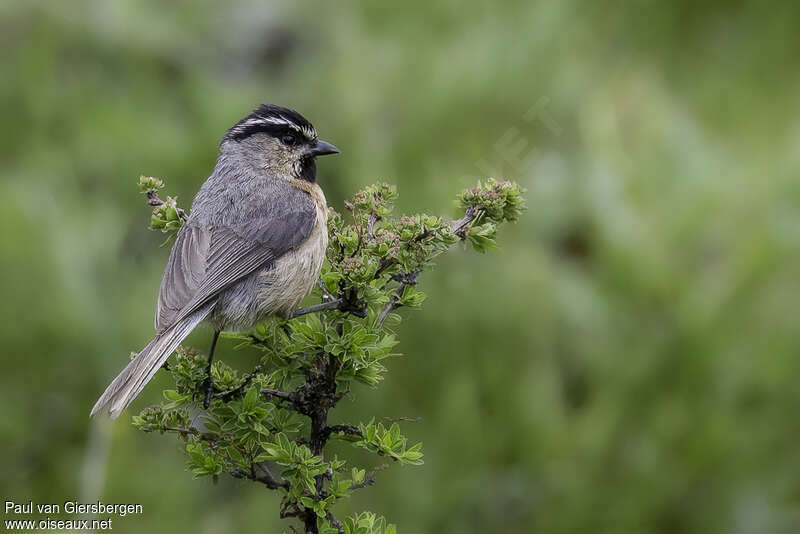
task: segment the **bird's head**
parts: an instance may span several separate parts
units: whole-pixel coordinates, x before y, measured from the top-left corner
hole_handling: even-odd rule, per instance
[[[224,136],[220,144],[221,151],[245,159],[248,163],[275,175],[301,179],[311,182],[316,181],[316,172],[315,157],[322,155],[339,153],[338,148],[327,142],[318,139],[317,132],[311,123],[296,111],[273,105],[262,105],[235,124]]]

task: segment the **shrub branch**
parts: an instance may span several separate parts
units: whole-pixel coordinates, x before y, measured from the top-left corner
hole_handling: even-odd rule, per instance
[[[236,478],[253,481],[281,494],[280,518],[298,518],[307,533],[394,534],[394,526],[368,511],[339,520],[332,510],[338,500],[376,483],[376,473],[389,467],[386,463],[367,471],[341,459],[325,457],[325,448],[332,436],[400,464],[422,464],[421,442],[410,447],[397,424],[408,417],[356,424],[329,424],[330,413],[358,382],[375,388],[387,372],[384,362],[397,343],[393,330],[401,316],[391,313],[400,308],[419,308],[426,296],[418,289],[418,278],[431,267],[434,258],[459,242],[467,242],[479,252],[494,249],[497,225],[516,220],[525,208],[522,189],[514,183],[490,180],[457,195],[461,217],[451,221],[428,215],[392,216],[395,187],[380,183],[363,189],[346,203],[348,221],[331,208],[328,219],[329,249],[315,293],[320,302],[296,310],[289,319],[271,319],[248,334],[231,336],[261,353],[260,362],[244,374],[230,368],[219,353],[211,369],[215,387],[208,410],[201,411],[202,432],[189,416],[189,408],[201,409],[206,372],[204,355],[183,347],[164,369],[173,377],[174,389],[164,391],[164,401],[134,416],[134,424],[142,430],[175,433],[185,444],[189,469],[197,476],[217,476],[227,473]],[[165,184],[156,178],[142,177],[139,185],[153,209],[150,228],[173,235],[189,217],[172,196],[163,201],[157,193]]]

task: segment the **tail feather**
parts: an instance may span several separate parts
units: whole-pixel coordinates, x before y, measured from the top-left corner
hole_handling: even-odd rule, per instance
[[[127,365],[111,383],[97,401],[91,411],[91,416],[104,412],[108,412],[112,418],[116,418],[129,406],[171,354],[189,334],[210,312],[212,305],[208,304],[194,313],[180,321],[165,331],[159,334],[145,346],[139,354]]]

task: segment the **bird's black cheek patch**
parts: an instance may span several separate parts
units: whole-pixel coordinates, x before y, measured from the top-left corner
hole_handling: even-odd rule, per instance
[[[306,181],[313,183],[316,181],[316,162],[314,157],[305,157],[300,160],[300,178]]]

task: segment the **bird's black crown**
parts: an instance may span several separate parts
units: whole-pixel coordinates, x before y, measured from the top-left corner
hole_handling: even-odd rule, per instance
[[[277,138],[287,134],[300,134],[308,143],[317,140],[317,133],[312,124],[299,113],[290,109],[273,105],[263,104],[231,127],[222,139],[221,143],[229,140],[240,141],[256,133],[264,133]]]

